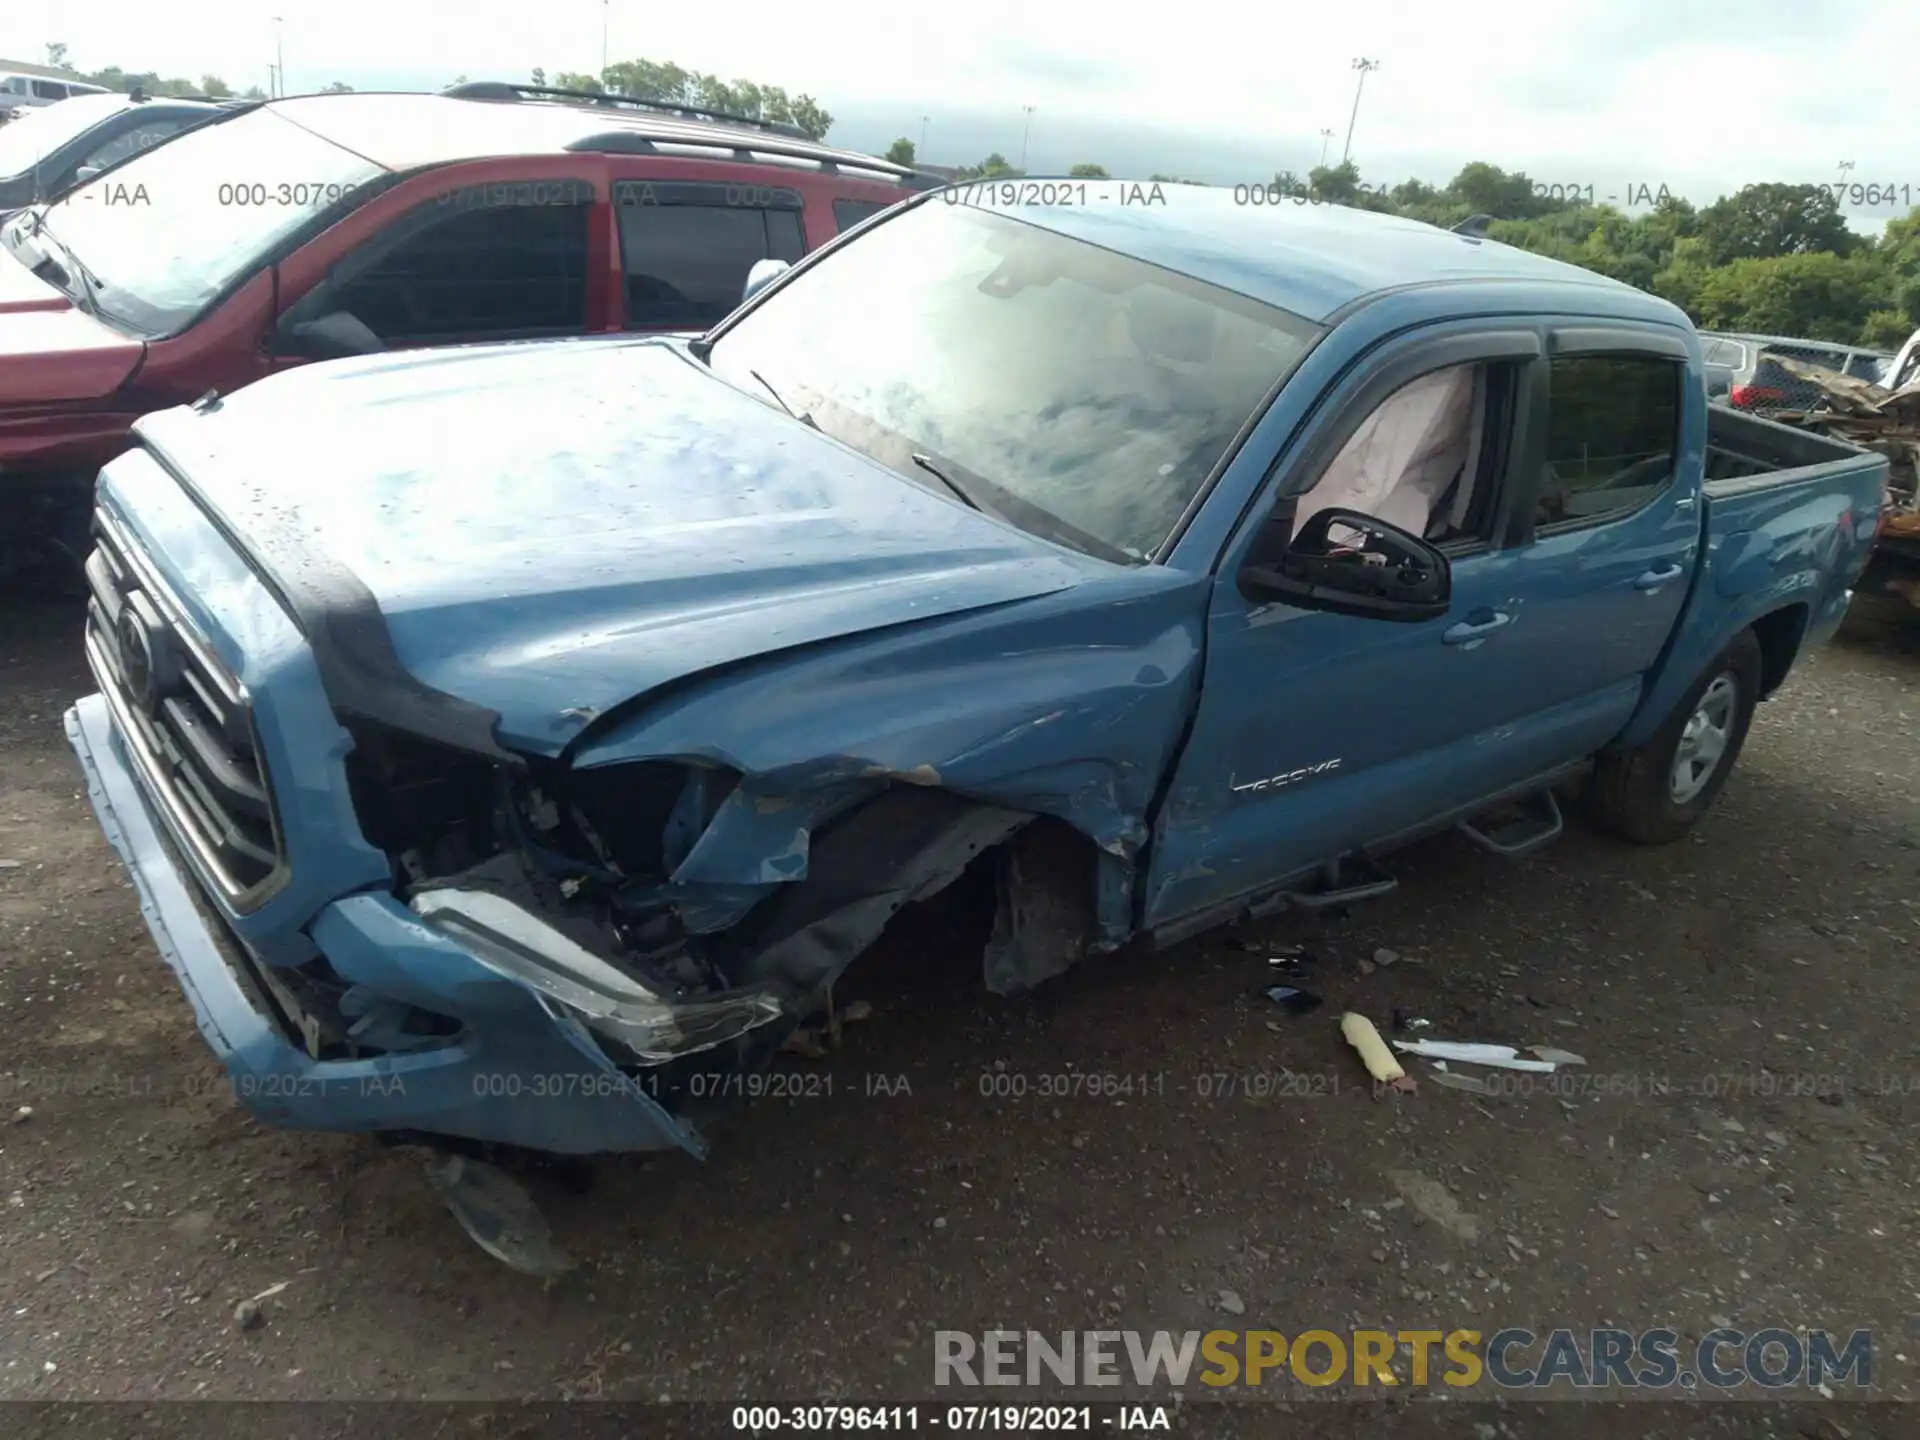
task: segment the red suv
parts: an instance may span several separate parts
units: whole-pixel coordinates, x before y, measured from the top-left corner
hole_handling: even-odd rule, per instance
[[[304,96],[243,108],[112,167],[51,205],[19,213],[0,233],[0,510],[27,522],[0,527],[0,575],[20,570],[24,558],[5,536],[28,536],[35,557],[83,554],[91,474],[122,448],[132,419],[311,360],[399,348],[494,340],[706,328],[739,304],[750,267],[761,259],[794,260],[910,192],[938,184],[896,164],[816,143],[790,126],[616,96],[483,82],[436,95],[351,93]]]

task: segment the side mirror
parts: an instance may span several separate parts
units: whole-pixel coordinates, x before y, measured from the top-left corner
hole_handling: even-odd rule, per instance
[[[313,320],[296,323],[282,331],[284,353],[315,359],[335,359],[383,352],[386,347],[377,334],[351,313],[344,311],[332,311]]]
[[[754,263],[750,270],[743,289],[742,304],[751,299],[781,275],[791,268],[790,262],[771,258],[764,258]]]
[[[1352,510],[1326,509],[1314,513],[1275,562],[1244,566],[1240,578],[1241,590],[1251,598],[1359,617],[1410,623],[1438,618],[1447,614],[1451,599],[1450,564],[1435,546],[1372,516]]]

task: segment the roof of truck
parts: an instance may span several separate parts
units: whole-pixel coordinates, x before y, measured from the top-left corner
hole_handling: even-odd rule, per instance
[[[1682,313],[1662,299],[1588,270],[1490,240],[1477,240],[1413,220],[1326,203],[1246,204],[1255,187],[1207,187],[1111,181],[1042,181],[1031,195],[1005,186],[954,187],[955,201],[990,208],[1241,293],[1317,322],[1370,294],[1408,286],[1465,281],[1516,281],[1582,286],[1583,310],[1597,306],[1608,315],[1672,323]],[[1047,186],[1073,187],[1064,203],[1047,202]]]
[[[739,124],[533,95],[511,100],[411,93],[346,93],[297,96],[270,102],[263,107],[394,172],[440,164],[510,156],[597,152],[680,154],[763,163],[766,159],[814,169],[842,166],[863,173],[858,177],[886,182],[911,173],[886,161],[743,122]]]

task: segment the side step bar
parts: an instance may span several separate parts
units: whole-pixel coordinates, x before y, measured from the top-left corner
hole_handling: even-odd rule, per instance
[[[1314,887],[1283,890],[1255,904],[1249,911],[1249,918],[1262,918],[1289,906],[1315,913],[1382,897],[1397,889],[1400,881],[1363,852],[1353,852],[1326,862]]]
[[[1552,789],[1544,789],[1518,802],[1516,807],[1526,813],[1490,829],[1483,828],[1475,821],[1480,817],[1469,817],[1458,822],[1455,827],[1463,836],[1490,853],[1509,859],[1517,859],[1549,844],[1564,832],[1564,818]]]

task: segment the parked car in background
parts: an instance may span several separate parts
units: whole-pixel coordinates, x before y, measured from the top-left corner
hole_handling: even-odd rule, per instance
[[[906,167],[808,140],[790,127],[604,95],[481,83],[441,95],[357,93],[315,95],[254,104],[216,117],[7,222],[0,243],[0,508],[38,516],[0,536],[33,544],[31,556],[0,560],[0,573],[30,563],[67,565],[77,581],[92,476],[124,444],[134,417],[317,359],[460,342],[704,329],[738,305],[749,269],[763,259],[793,260],[903,196],[934,184]]]
[[[73,97],[100,95],[112,93],[104,87],[84,82],[49,76],[0,70],[0,110],[19,112],[52,105]]]
[[[1778,354],[1876,384],[1893,358],[1888,352],[1789,337],[1704,331],[1700,334],[1704,363],[1715,372],[1724,372],[1727,379],[1727,401],[1736,408],[1763,411],[1773,409],[1809,409],[1821,399],[1818,389],[1769,361]]]
[[[77,97],[62,105],[35,110],[0,131],[0,221],[14,211],[57,197],[70,187],[223,112],[221,102],[184,98],[153,99],[136,92],[132,95],[109,93]]]
[[[1587,777],[1594,814],[1635,843],[1686,835],[1727,780],[1757,707],[1841,621],[1874,532],[1886,458],[1707,402],[1693,327],[1665,300],[1531,253],[1356,209],[1251,211],[1220,191],[1170,185],[1165,205],[979,208],[920,195],[775,278],[703,338],[499,346],[342,360],[139,420],[136,446],[102,470],[85,648],[98,688],[66,715],[93,804],[138,887],[142,914],[245,1101],[278,1125],[462,1137],[560,1151],[707,1150],[699,1113],[772,1058],[897,912],[984,861],[982,983],[1012,995],[1137,937],[1161,943],[1283,908],[1322,912],[1395,889],[1382,854],[1447,827],[1496,856],[1529,853],[1562,833],[1556,787]]]

